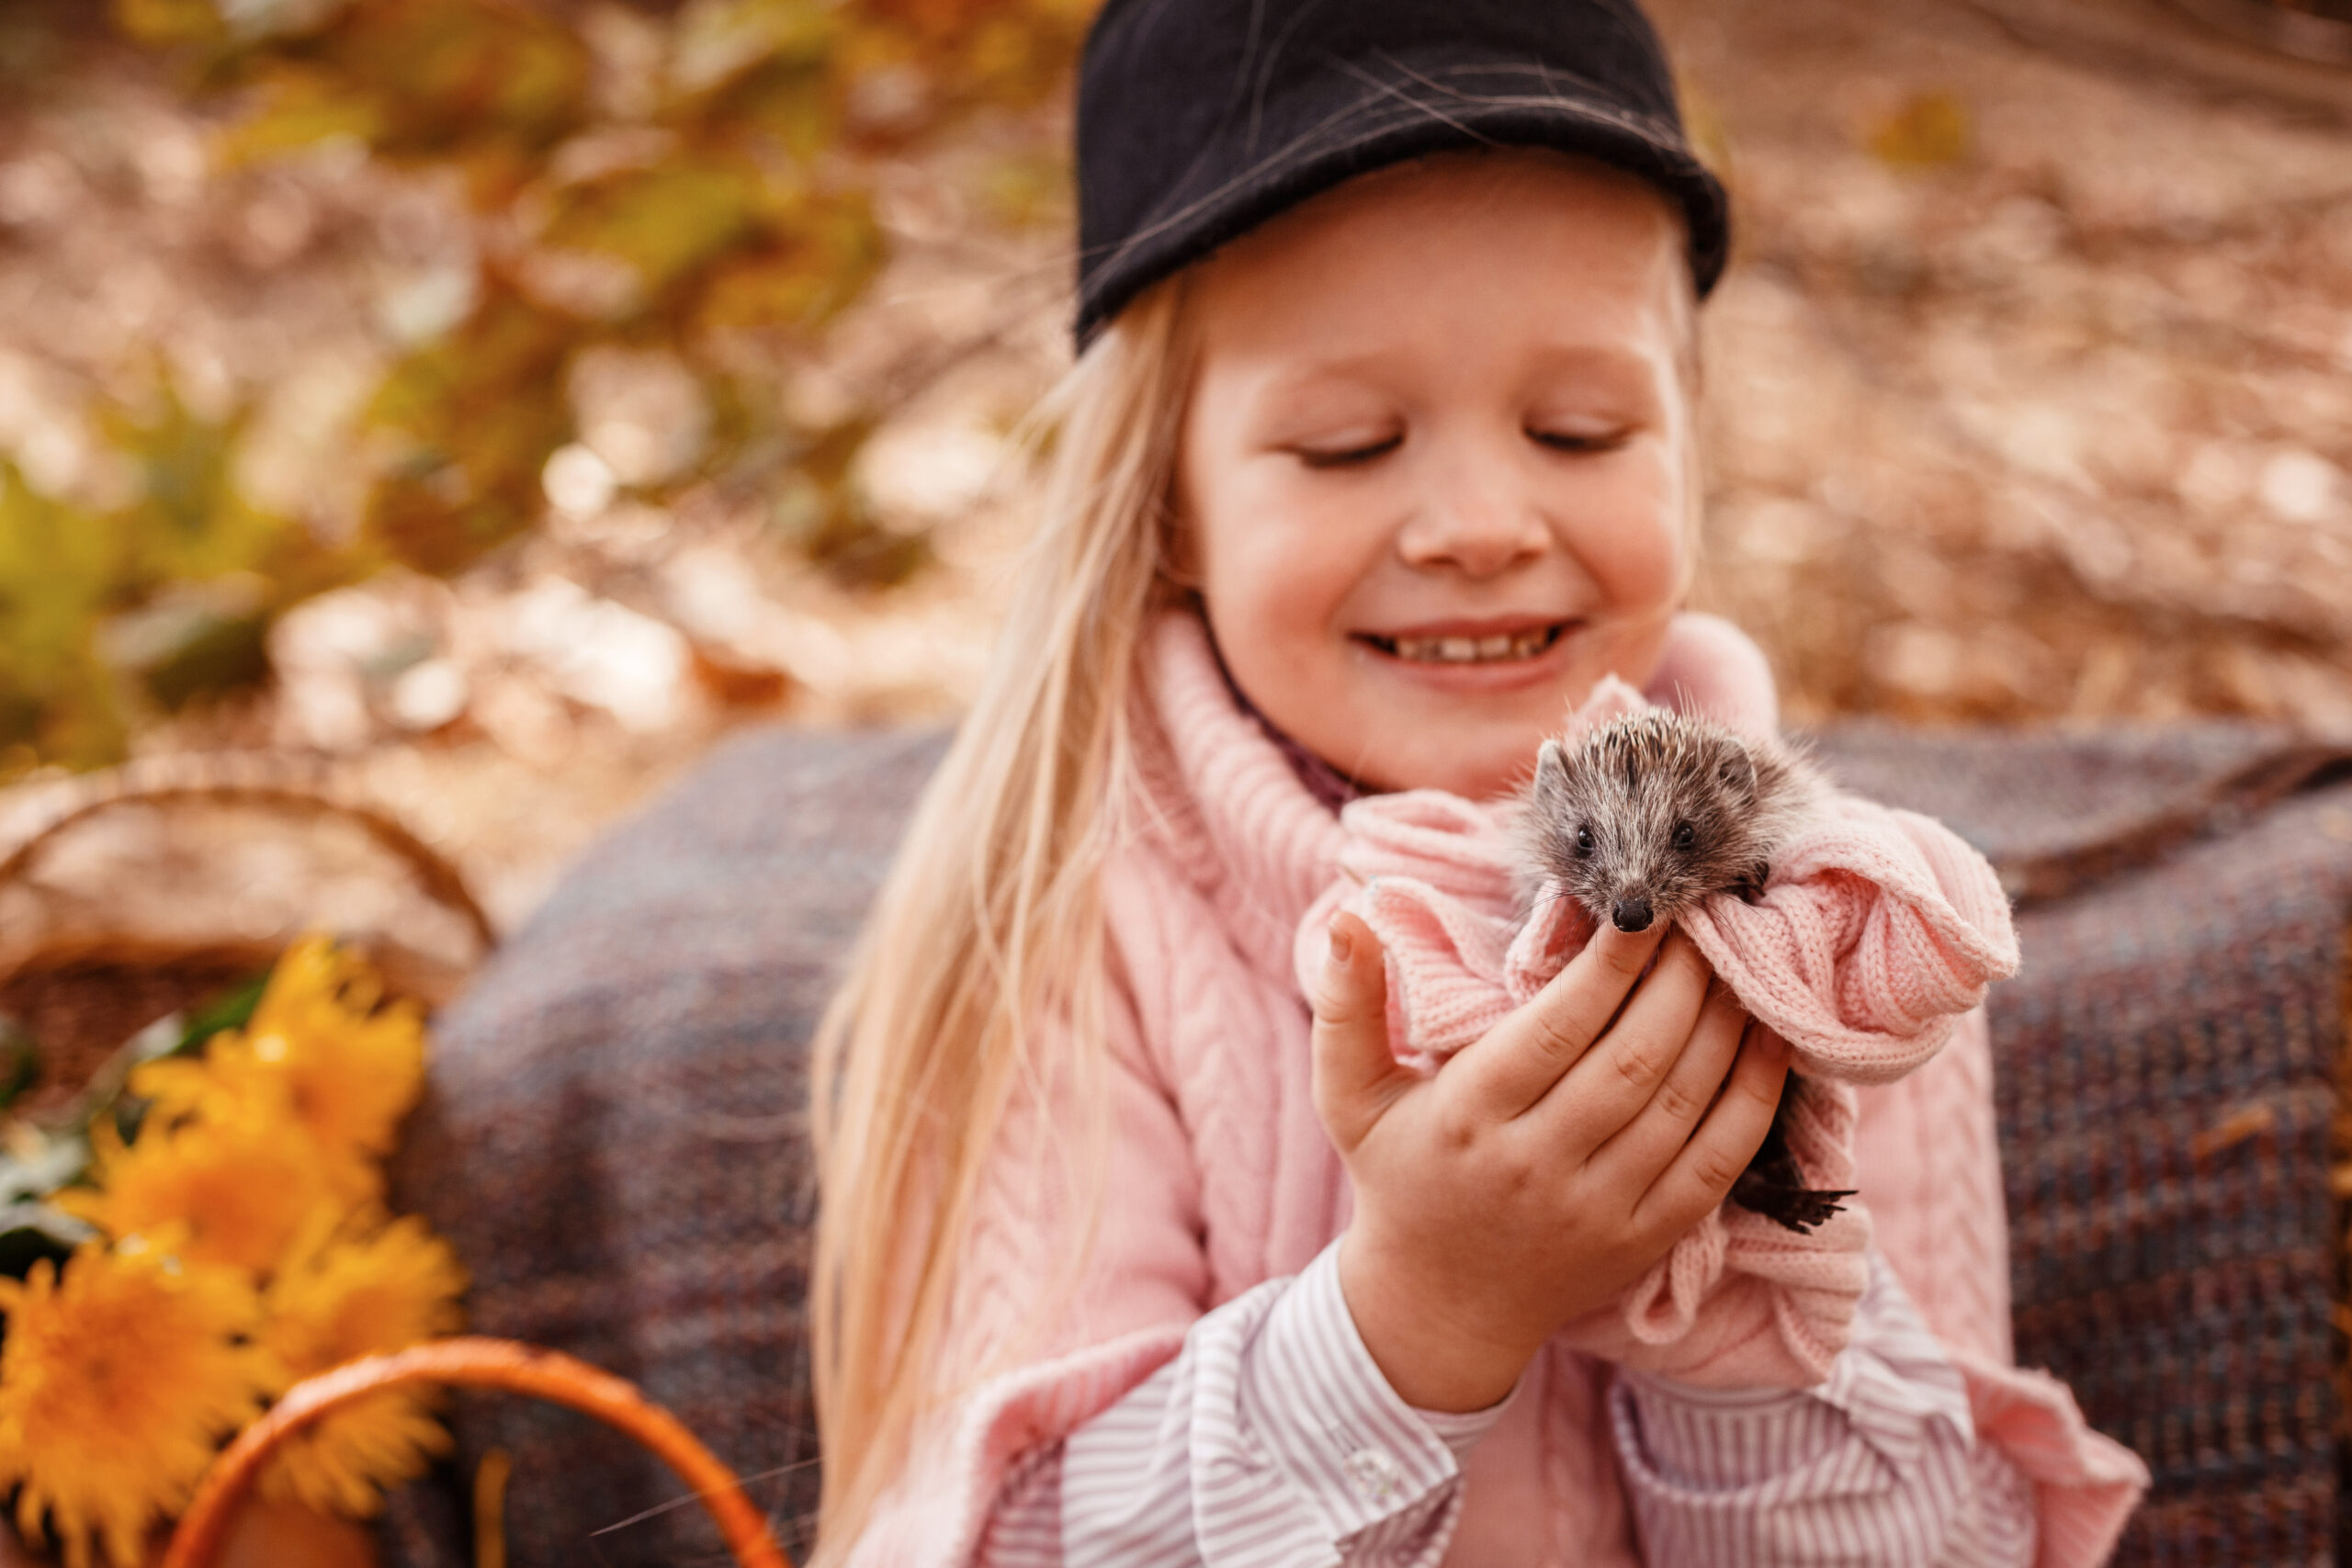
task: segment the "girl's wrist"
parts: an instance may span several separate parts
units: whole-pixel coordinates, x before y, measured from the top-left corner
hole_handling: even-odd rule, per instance
[[[1398,1398],[1417,1410],[1465,1415],[1492,1407],[1509,1396],[1542,1340],[1522,1347],[1460,1321],[1457,1302],[1418,1288],[1356,1224],[1341,1237],[1337,1266],[1342,1298],[1366,1351]]]

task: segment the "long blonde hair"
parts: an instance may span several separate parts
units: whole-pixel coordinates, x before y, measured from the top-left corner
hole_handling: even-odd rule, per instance
[[[1097,877],[1130,782],[1129,697],[1139,640],[1163,595],[1179,428],[1190,374],[1179,275],[1132,302],[1085,352],[1045,406],[1050,444],[1037,535],[1024,561],[986,682],[920,806],[817,1038],[813,1090],[820,1201],[810,1292],[816,1393],[824,1448],[821,1562],[847,1549],[905,1457],[947,1371],[937,1366],[957,1254],[967,1235],[983,1168],[1015,1090],[1069,1066],[1032,1059],[1035,1021],[1054,1013],[1072,1025],[1058,1038],[1100,1041],[1103,941]]]

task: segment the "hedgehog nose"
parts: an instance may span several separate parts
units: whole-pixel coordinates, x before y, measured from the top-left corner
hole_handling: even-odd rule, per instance
[[[1645,930],[1652,921],[1653,915],[1650,901],[1642,896],[1618,899],[1613,905],[1612,915],[1613,923],[1618,930],[1628,932],[1638,932]]]

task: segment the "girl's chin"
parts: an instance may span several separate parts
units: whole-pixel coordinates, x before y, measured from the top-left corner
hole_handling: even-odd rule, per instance
[[[1487,799],[1517,790],[1532,777],[1538,746],[1550,730],[1539,727],[1513,728],[1501,735],[1486,727],[1470,733],[1439,727],[1418,730],[1411,743],[1366,757],[1356,780],[1370,788],[1386,792],[1434,788],[1470,799]]]
[[[1385,792],[1431,787],[1476,800],[1513,791],[1531,778],[1540,743],[1563,730],[1573,706],[1597,680],[1590,647],[1571,650],[1565,637],[1533,659],[1480,663],[1413,662],[1352,646],[1343,667],[1323,667],[1320,678],[1285,682],[1277,702],[1258,704],[1278,728],[1364,786]]]

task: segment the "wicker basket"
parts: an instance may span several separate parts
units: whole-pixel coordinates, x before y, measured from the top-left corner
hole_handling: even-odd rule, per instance
[[[471,966],[495,945],[495,931],[459,872],[414,833],[375,806],[337,793],[321,776],[266,758],[164,758],[85,776],[0,805],[12,828],[0,830],[0,1010],[24,1022],[42,1046],[46,1100],[70,1100],[137,1030],[266,972],[301,928],[324,922],[307,910],[291,928],[224,940],[197,928],[160,931],[117,898],[76,895],[43,879],[43,868],[70,854],[74,840],[122,814],[253,813],[281,827],[330,821],[368,845],[452,925],[468,952],[454,961],[449,944],[411,943],[389,930],[355,941],[392,992],[435,1007],[448,999]],[[420,1381],[504,1388],[563,1403],[617,1427],[665,1459],[708,1506],[739,1562],[750,1568],[787,1568],[786,1561],[733,1476],[673,1418],[643,1400],[630,1384],[560,1354],[501,1341],[460,1337],[344,1365],[295,1385],[220,1456],[177,1529],[164,1562],[175,1568],[218,1563],[239,1505],[275,1447],[340,1405],[377,1389]]]
[[[320,774],[260,757],[162,758],[72,780],[8,801],[0,835],[0,1012],[19,1020],[44,1046],[47,1080],[25,1110],[70,1095],[139,1028],[266,971],[300,930],[322,922],[319,909],[300,909],[271,929],[221,936],[222,921],[159,920],[143,914],[122,886],[75,889],[70,862],[77,847],[136,812],[163,826],[201,817],[235,817],[339,840],[345,882],[405,883],[399,892],[433,912],[439,941],[414,941],[389,928],[356,934],[353,943],[382,975],[388,991],[435,1006],[447,1001],[497,939],[491,922],[457,869],[410,829],[377,807],[337,792]],[[372,871],[354,858],[354,845],[377,860]]]

